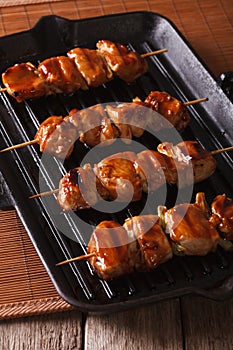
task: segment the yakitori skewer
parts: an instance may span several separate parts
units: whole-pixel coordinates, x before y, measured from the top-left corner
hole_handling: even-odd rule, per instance
[[[82,142],[92,147],[104,141],[120,138],[125,140],[141,136],[147,126],[154,132],[157,132],[164,127],[151,111],[152,110],[156,111],[169,121],[168,125],[174,125],[179,132],[186,128],[189,122],[190,118],[186,109],[186,105],[196,104],[207,100],[207,98],[203,98],[183,103],[165,92],[152,91],[143,102],[139,98],[135,98],[132,103],[122,103],[115,107],[111,105],[104,106],[100,105],[96,105],[80,111],[75,110],[71,110],[68,116],[64,118],[60,116],[53,116],[46,119],[40,126],[33,140],[8,147],[0,151],[4,152],[39,143],[41,152],[51,153],[61,158],[69,156],[72,151],[72,142],[78,139]],[[85,125],[89,125],[89,130],[85,130]]]
[[[197,193],[195,203],[184,203],[178,204],[169,209],[163,206],[158,206],[158,216],[154,215],[146,215],[136,216],[126,219],[123,225],[113,221],[103,221],[99,223],[92,233],[87,248],[87,254],[59,262],[55,266],[59,266],[83,260],[88,260],[94,270],[100,278],[107,280],[121,276],[136,271],[151,271],[161,264],[169,260],[175,255],[181,255],[204,256],[215,251],[218,245],[232,251],[233,244],[228,240],[233,238],[233,201],[224,194],[216,196],[210,207],[207,203],[203,192]]]
[[[102,199],[109,201],[115,200],[120,202],[137,201],[141,199],[143,192],[156,191],[166,183],[183,187],[203,181],[211,176],[215,170],[217,165],[212,153],[205,151],[197,141],[184,141],[175,146],[167,142],[162,143],[158,146],[157,151],[151,150],[146,150],[138,153],[130,152],[123,152],[115,154],[105,158],[93,167],[89,163],[81,167],[74,168],[64,175],[60,181],[58,189],[33,195],[29,198],[35,198],[55,193],[58,193],[57,200],[63,211],[78,210],[92,207]]]
[[[103,279],[107,280],[131,273],[135,270],[140,271],[149,271],[155,268],[160,264],[170,259],[173,255],[170,243],[160,224],[158,215],[145,215],[143,216],[136,216],[129,219],[122,225],[114,221],[103,221],[96,227],[91,236],[88,246],[87,254],[58,263],[57,266],[80,260],[88,260],[91,264],[95,272]]]
[[[69,51],[67,55],[49,58],[40,63],[37,67],[31,63],[20,63],[8,68],[2,75],[2,80],[5,88],[0,90],[1,92],[5,91],[15,98],[19,102],[32,98],[36,98],[48,95],[61,93],[70,94],[80,89],[86,90],[90,87],[95,88],[110,81],[116,76],[129,84],[148,70],[148,65],[145,59],[146,57],[167,52],[167,48],[140,55],[134,51],[129,50],[125,45],[112,42],[108,40],[99,40],[96,45],[98,49],[94,50],[77,47]]]

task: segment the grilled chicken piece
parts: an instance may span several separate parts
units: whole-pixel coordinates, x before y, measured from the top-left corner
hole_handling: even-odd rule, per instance
[[[137,158],[135,161],[135,166],[136,170],[140,175],[144,192],[155,191],[167,182],[171,184],[177,184],[177,171],[175,163],[172,158],[168,157],[153,150],[146,150],[137,154]]]
[[[134,266],[137,271],[150,271],[156,268],[159,264],[163,263],[172,258],[173,253],[169,242],[166,235],[161,227],[159,217],[155,215],[144,215],[140,216],[135,216],[126,220],[123,226],[128,233],[129,237],[134,237],[137,242],[138,246],[138,251],[134,255]]]
[[[166,228],[166,232],[170,235],[170,239],[176,244],[177,250],[187,255],[192,255],[203,256],[211,252],[215,251],[220,238],[218,233],[213,224],[209,220],[206,214],[199,202],[199,198],[196,203],[192,204],[185,203],[183,204],[179,204],[169,210],[165,210],[164,217]]]
[[[30,63],[21,63],[13,66],[7,69],[2,75],[2,79],[3,83],[7,89],[7,92],[17,100],[17,102],[21,102],[26,99],[34,98],[43,96],[50,93],[50,88],[43,79],[41,79],[35,66]]]
[[[85,164],[82,168],[78,167],[71,170],[60,180],[59,187],[59,193],[57,197],[58,202],[64,211],[76,210],[88,208],[94,205],[98,202],[99,198],[98,194],[100,191],[103,195],[103,189],[101,192],[101,185],[96,177],[90,164]]]
[[[147,124],[147,113],[151,111],[147,108],[142,105],[135,103],[122,103],[117,106],[113,106],[109,105],[106,106],[106,110],[109,116],[117,126],[120,131],[120,137],[131,138],[131,136],[139,137],[143,134]]]
[[[110,141],[114,141],[119,135],[119,131],[116,126],[112,124],[102,105],[100,104],[94,106],[87,109],[82,110],[73,118],[78,118],[80,137],[80,141],[92,147],[107,141],[110,145]]]
[[[177,171],[174,163],[172,159],[163,155],[158,152],[151,150],[145,150],[137,154],[133,152],[123,152],[107,157],[107,161],[114,160],[119,157],[119,159],[123,158],[127,161],[130,161],[138,176],[141,182],[140,191],[147,192],[152,191],[156,191],[160,187],[167,182],[171,184],[177,184]]]
[[[224,194],[220,195],[217,195],[213,201],[211,205],[211,210],[212,214],[210,218],[210,222],[219,230],[221,236],[225,239],[229,240],[233,240],[233,202],[231,198],[229,198]]]
[[[108,65],[111,69],[117,76],[123,80],[128,83],[132,82],[138,78],[138,77],[146,72],[148,68],[147,62],[137,53],[133,51],[129,51],[126,46],[118,43],[114,43],[108,40],[99,40],[96,45],[99,51],[104,57]]]
[[[194,141],[184,141],[174,146],[170,143],[166,142],[161,143],[157,148],[159,152],[173,158],[176,162],[177,169],[179,177],[179,186],[182,187],[192,184],[192,182],[197,183],[202,181],[206,179],[211,176],[214,172],[216,168],[216,162],[211,153],[206,151],[202,147],[198,142]]]
[[[76,66],[78,70],[82,75],[86,82],[89,87],[97,87],[107,82],[113,78],[112,72],[106,63],[106,62],[100,53],[96,50],[92,50],[85,48],[75,48],[67,53],[68,57],[74,61]]]
[[[41,124],[34,138],[40,145],[40,151],[43,152],[49,153],[61,158],[68,158],[72,152],[74,143],[78,138],[82,142],[91,147],[101,144],[105,141],[108,141],[108,144],[114,141],[119,136],[119,132],[115,125],[110,121],[101,105],[95,105],[97,106],[91,107],[87,110],[78,111],[74,109],[69,112],[69,115],[64,118],[60,116],[53,116],[48,118],[43,122]]]
[[[81,74],[77,69],[73,61],[69,58],[65,56],[55,57],[49,58],[40,63],[38,67],[38,71],[42,79],[45,80],[48,85],[51,92],[55,94],[58,93],[63,93],[68,94],[72,93],[81,88],[81,89],[85,90],[88,88]]]
[[[123,202],[134,201],[140,200],[142,195],[142,184],[141,179],[134,166],[134,162],[130,160],[127,155],[123,153],[115,154],[111,156],[107,157],[100,162],[94,166],[94,171],[99,180],[105,189],[108,191],[109,195],[108,200],[115,200]]]
[[[98,275],[100,277],[106,280],[113,278],[119,277],[119,276],[133,272],[134,262],[134,254],[137,250],[136,245],[134,240],[131,244],[128,238],[128,234],[126,230],[120,224],[113,221],[102,221],[96,228],[93,232],[90,240],[88,246],[88,253],[95,253],[95,255],[89,259],[89,263],[90,262],[94,270]]]
[[[40,145],[40,151],[55,155],[60,158],[68,158],[73,151],[74,143],[78,137],[78,130],[73,127],[70,123],[66,121],[66,118],[63,119],[62,116],[51,116],[42,122],[34,138]],[[77,110],[71,110],[69,116],[69,117],[77,112]]]
[[[152,91],[147,97],[144,102],[146,106],[156,111],[166,118],[171,124],[171,128],[173,126],[179,131],[184,130],[190,122],[190,118],[188,113],[184,104],[170,95],[166,92]],[[161,129],[160,122],[159,124],[158,118],[153,118],[153,114],[150,120],[149,126],[152,130],[157,131]]]
[[[210,217],[210,215],[211,211],[209,206],[206,200],[204,192],[198,192],[196,195],[195,202],[196,206],[198,206],[202,211],[206,218],[209,219]]]
[[[118,121],[121,120],[119,116],[118,110],[115,109],[118,107],[108,106],[110,105],[106,106],[106,110],[109,116],[116,126],[118,130],[119,134],[119,137],[124,141],[122,142],[128,143],[130,139],[131,141],[133,136],[132,133],[132,129],[130,124],[128,123],[124,123]]]

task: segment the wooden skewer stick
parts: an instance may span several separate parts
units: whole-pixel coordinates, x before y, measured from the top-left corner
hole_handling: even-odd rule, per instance
[[[208,98],[202,98],[198,99],[190,101],[189,101],[182,103],[186,106],[197,104],[201,102],[208,101]]]
[[[233,146],[231,146],[226,148],[220,149],[219,149],[209,152],[212,154],[210,155],[215,155],[220,153],[227,152],[233,150]]]
[[[143,58],[149,57],[155,55],[163,53],[169,51],[167,50],[169,49],[166,48],[158,50],[145,53],[146,54],[144,54],[139,55]],[[7,92],[7,88],[0,88],[0,93],[5,92]]]
[[[24,147],[25,146],[32,145],[38,143],[38,141],[36,140],[31,140],[29,141],[15,145],[8,147],[4,149],[0,150],[0,152],[3,152],[12,150]]]
[[[144,54],[141,54],[141,57],[144,58],[148,57],[162,53],[169,51],[167,50],[169,49],[165,48],[163,49],[162,49],[154,51],[148,52]]]
[[[57,263],[56,266],[59,266],[67,264],[73,262],[83,260],[87,260],[92,257],[96,255],[97,254],[93,252],[88,254],[83,255],[73,258]]]
[[[29,197],[31,199],[52,194],[59,192],[59,189],[58,188],[56,189],[45,192],[39,193]],[[233,150],[233,146],[231,146],[226,148],[214,150],[209,152],[211,155],[215,155],[221,153],[227,152]]]
[[[29,197],[29,199],[32,199],[40,197],[45,196],[59,192],[59,189],[56,189],[52,190],[36,194]]]

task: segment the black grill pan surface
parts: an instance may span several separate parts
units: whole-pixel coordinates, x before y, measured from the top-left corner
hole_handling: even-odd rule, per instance
[[[72,108],[85,108],[98,103],[119,102],[129,102],[138,95],[142,100],[153,90],[167,91],[173,96],[183,101],[191,100],[201,97],[208,97],[210,101],[197,105],[188,107],[192,122],[182,135],[183,140],[196,139],[208,150],[230,146],[233,139],[233,130],[232,126],[233,106],[230,100],[206,66],[171,22],[159,14],[148,12],[134,12],[81,20],[69,20],[56,16],[42,17],[31,30],[0,38],[0,72],[16,63],[29,61],[36,64],[49,57],[66,54],[71,48],[78,47],[94,48],[97,40],[106,39],[126,44],[131,49],[141,53],[168,47],[168,53],[148,58],[149,71],[132,84],[128,85],[116,79],[101,87],[83,92],[79,91],[71,96],[57,95],[18,103],[6,93],[0,95],[0,149],[33,139],[39,124],[50,115],[67,115]],[[91,209],[76,213],[62,213],[53,197],[54,217],[50,215],[45,202],[41,199],[31,200],[29,196],[39,192],[41,180],[50,188],[56,188],[59,180],[65,171],[78,165],[88,150],[84,145],[76,144],[76,155],[62,165],[53,157],[49,166],[56,170],[56,176],[51,179],[46,168],[39,174],[42,156],[37,145],[0,154],[1,194],[7,196],[7,200],[0,202],[2,207],[13,205],[21,218],[34,245],[57,290],[66,301],[83,311],[96,313],[117,311],[189,293],[196,293],[219,300],[233,296],[233,254],[218,248],[216,252],[204,257],[176,257],[149,273],[136,273],[106,282],[98,278],[93,272],[88,262],[80,262],[60,267],[55,266],[56,262],[86,253],[85,239],[92,232],[84,232],[82,226],[77,226],[74,216],[80,217],[94,228],[102,219],[117,219],[121,224],[128,215],[137,215],[143,205],[143,200],[128,206],[125,210],[110,215]],[[216,194],[226,193],[229,197],[233,197],[232,172],[232,155],[227,153],[216,156],[218,164],[216,172],[207,180],[200,184],[194,186],[192,201],[197,191],[204,191],[209,204]],[[156,149],[157,145],[148,138],[143,136],[139,141],[147,147]],[[173,203],[177,191],[170,187],[168,205]],[[58,220],[68,235],[64,235],[57,227]]]

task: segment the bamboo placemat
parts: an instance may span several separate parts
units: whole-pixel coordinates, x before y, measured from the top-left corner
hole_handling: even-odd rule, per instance
[[[36,4],[45,3],[54,2],[63,1],[61,0],[0,0],[0,7],[21,6],[20,5]]]
[[[40,260],[27,234],[24,227],[15,210],[0,210],[0,319],[8,317],[15,317],[71,309],[71,306],[64,301],[57,293]]]
[[[103,0],[89,1],[85,0],[59,1],[18,0],[13,1],[0,1],[0,6],[7,2],[9,4],[14,2],[18,6],[4,7],[0,8],[0,36],[29,29],[36,23],[41,16],[56,15],[71,19],[77,19],[131,11],[152,11],[163,15],[171,20],[183,34],[192,46],[217,77],[224,71],[233,70],[233,47],[232,43],[233,33],[233,4],[231,0],[207,0],[203,1],[167,0],[122,0],[117,3],[110,0]],[[70,309],[73,308],[60,298],[53,286],[15,210],[6,211],[0,210],[0,318],[15,317]],[[19,5],[24,2],[24,6]]]

